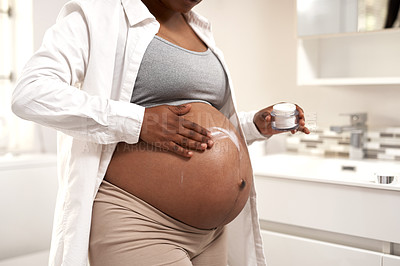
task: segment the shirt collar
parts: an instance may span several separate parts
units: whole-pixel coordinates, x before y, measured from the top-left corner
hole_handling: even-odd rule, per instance
[[[214,39],[212,35],[211,25],[208,20],[197,13],[195,11],[191,10],[191,11],[185,14],[184,15],[189,24],[196,33],[206,44],[214,53],[215,50],[215,43]]]
[[[130,26],[133,26],[147,19],[151,19],[155,20],[155,18],[150,12],[144,3],[140,0],[121,0],[121,3],[124,9],[128,19]],[[184,14],[189,24],[194,24],[204,29],[211,30],[211,26],[207,19],[201,16],[197,13],[192,10],[185,14]]]
[[[130,26],[133,26],[139,23],[148,19],[156,20],[155,19],[155,18],[150,12],[144,3],[140,0],[121,0],[121,3],[123,7],[129,22]]]
[[[211,31],[211,25],[207,19],[200,15],[196,12],[192,10],[185,14],[184,15],[189,24],[193,25],[193,24],[198,26],[209,31]]]

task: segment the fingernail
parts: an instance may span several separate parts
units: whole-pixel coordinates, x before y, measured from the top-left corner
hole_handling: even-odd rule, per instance
[[[188,155],[190,158],[193,154],[193,152],[191,151],[190,152],[189,150]]]
[[[206,149],[207,148],[207,144],[206,143],[202,143],[201,146],[202,149]]]
[[[210,140],[207,142],[208,146],[211,146],[215,143],[211,140]]]

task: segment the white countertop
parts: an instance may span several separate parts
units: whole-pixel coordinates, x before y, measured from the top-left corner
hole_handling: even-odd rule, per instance
[[[313,156],[284,153],[282,154],[275,154],[260,156],[252,156],[252,165],[255,176],[262,177],[269,177],[282,178],[314,182],[319,182],[344,185],[366,187],[378,189],[393,190],[400,191],[400,163],[393,161],[387,161],[368,159],[358,160],[354,160],[339,158],[328,158]],[[391,184],[380,184],[376,182],[375,173],[396,175],[397,179]]]
[[[57,155],[52,153],[24,153],[18,155],[8,154],[0,156],[0,170],[4,170],[13,169],[24,167],[39,167],[49,165],[56,165],[57,161]]]

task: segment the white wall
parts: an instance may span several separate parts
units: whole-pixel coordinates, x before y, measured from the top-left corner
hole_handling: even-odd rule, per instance
[[[37,50],[40,46],[42,42],[43,36],[46,30],[55,23],[58,14],[63,5],[68,1],[66,0],[50,0],[52,1],[44,0],[33,0],[33,15],[34,37],[34,50]]]
[[[224,52],[233,77],[238,103],[238,109],[243,110],[255,109],[284,100],[296,102],[306,110],[317,114],[317,124],[321,127],[347,123],[347,117],[338,117],[338,113],[359,112],[368,112],[369,118],[369,124],[371,128],[391,126],[400,126],[400,121],[398,113],[398,104],[400,97],[400,85],[374,86],[336,86],[328,87],[314,86],[300,87],[296,85],[296,37],[295,0],[221,0],[217,1],[203,0],[196,10],[211,20],[213,26],[217,43]]]
[[[34,52],[40,47],[45,31],[55,23],[58,14],[63,5],[68,1],[66,0],[33,0],[33,24]],[[56,132],[55,130],[37,125],[36,127],[35,136],[39,143],[43,143],[39,146],[39,150],[47,152],[56,152]]]

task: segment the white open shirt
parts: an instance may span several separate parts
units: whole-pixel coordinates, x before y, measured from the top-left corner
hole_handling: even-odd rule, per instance
[[[78,266],[88,265],[88,245],[90,229],[92,204],[108,165],[117,142],[137,143],[139,137],[145,108],[130,102],[132,91],[141,60],[148,45],[159,29],[159,24],[140,0],[80,0],[67,3],[62,10],[56,24],[46,32],[42,46],[27,63],[14,91],[12,107],[14,112],[21,117],[58,130],[58,167],[59,189],[57,199],[50,254],[49,265]],[[253,184],[250,197],[245,207],[239,216],[227,226],[229,243],[229,266],[265,265],[256,206],[255,190]],[[189,23],[195,32],[219,58],[228,76],[228,85],[232,95],[221,111],[242,129],[248,143],[257,140],[266,139],[258,131],[253,122],[254,112],[242,113],[236,116],[232,85],[221,51],[216,48],[209,23],[203,18],[192,11],[185,15]]]

